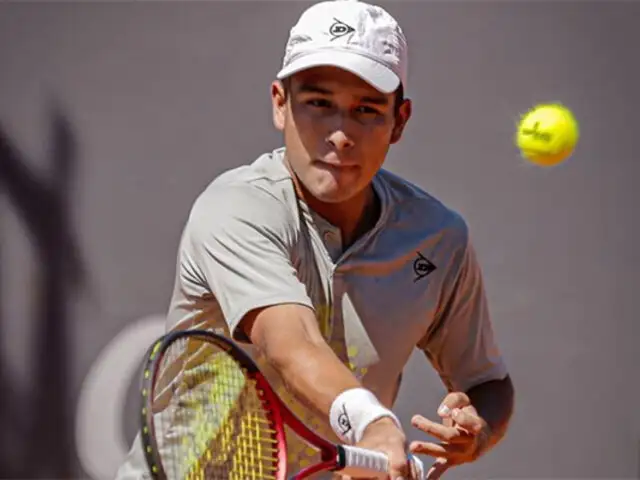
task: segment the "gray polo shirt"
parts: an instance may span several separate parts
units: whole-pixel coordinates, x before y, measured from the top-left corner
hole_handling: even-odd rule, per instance
[[[284,148],[260,156],[254,163],[228,171],[214,180],[197,198],[184,229],[179,248],[175,285],[168,316],[168,328],[208,328],[234,336],[252,354],[285,402],[308,425],[331,440],[337,440],[325,418],[319,418],[289,395],[278,377],[236,327],[245,314],[254,308],[283,303],[298,303],[314,309],[323,335],[339,357],[382,402],[391,407],[395,401],[403,368],[415,347],[422,350],[449,390],[464,390],[487,380],[503,378],[508,373],[494,339],[481,273],[464,219],[435,198],[409,182],[383,169],[374,178],[374,188],[381,201],[381,214],[376,226],[345,251],[342,247],[340,230],[313,212],[296,197],[290,173],[283,163]],[[314,460],[315,453],[293,435],[289,435],[290,464],[292,472]],[[126,478],[124,466],[120,478]]]

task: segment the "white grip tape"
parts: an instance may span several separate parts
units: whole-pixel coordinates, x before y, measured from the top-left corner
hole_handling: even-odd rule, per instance
[[[343,445],[342,447],[345,457],[344,463],[345,465],[344,469],[351,477],[366,476],[370,476],[376,473],[380,474],[379,478],[386,478],[388,471],[388,458],[384,453],[353,446]],[[425,480],[425,474],[423,462],[417,457],[410,455],[408,457],[412,464],[412,471],[416,480]]]
[[[389,417],[402,429],[399,419],[388,409],[381,404],[372,392],[363,388],[355,388],[342,392],[334,401],[330,410],[330,422],[333,430],[343,443],[354,444],[361,440],[365,430],[369,424],[383,417]]]

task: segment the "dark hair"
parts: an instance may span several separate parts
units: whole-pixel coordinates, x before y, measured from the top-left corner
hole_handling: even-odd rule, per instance
[[[395,102],[394,107],[396,115],[399,111],[399,110],[405,99],[404,92],[404,87],[401,83],[395,91]],[[282,80],[281,81],[286,99],[288,95],[290,89],[291,77],[287,77]]]

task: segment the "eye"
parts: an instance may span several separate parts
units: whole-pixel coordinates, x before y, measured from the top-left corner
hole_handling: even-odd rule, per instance
[[[376,109],[369,106],[360,106],[356,108],[356,112],[360,114],[369,115],[381,115],[381,112]]]
[[[317,98],[319,99],[311,99],[306,102],[309,105],[318,108],[328,108],[332,106],[331,102],[325,99]]]

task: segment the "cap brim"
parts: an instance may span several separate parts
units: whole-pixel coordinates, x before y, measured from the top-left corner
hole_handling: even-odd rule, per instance
[[[332,51],[322,51],[312,52],[298,58],[285,67],[278,73],[277,78],[281,80],[300,71],[315,67],[324,66],[333,66],[345,70],[358,76],[381,92],[386,93],[392,93],[400,86],[400,79],[391,69],[380,63],[357,53],[351,52],[331,50]]]

